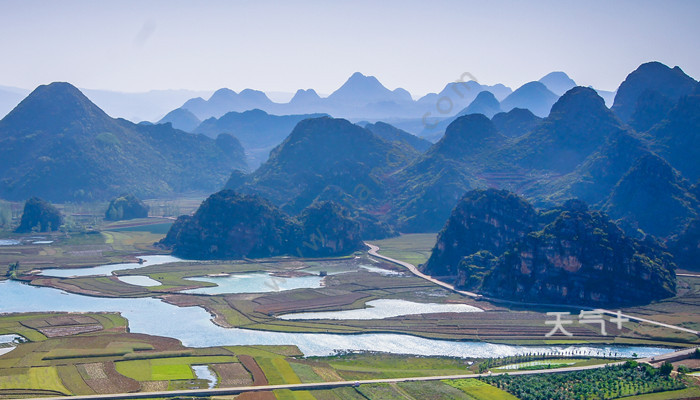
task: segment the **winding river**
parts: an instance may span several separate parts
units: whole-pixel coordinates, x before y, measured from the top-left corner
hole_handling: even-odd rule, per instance
[[[401,354],[432,355],[463,357],[488,357],[512,355],[535,352],[575,351],[584,353],[611,352],[630,357],[634,352],[643,357],[657,355],[668,351],[664,348],[633,346],[526,346],[503,345],[480,342],[464,342],[428,339],[408,335],[390,334],[358,334],[350,335],[270,332],[250,330],[222,328],[212,323],[210,314],[200,307],[178,307],[153,298],[124,299],[91,297],[63,292],[54,288],[35,287],[15,281],[2,281],[0,285],[2,296],[0,312],[35,312],[44,311],[95,312],[102,311],[119,312],[128,319],[131,332],[171,337],[181,340],[185,346],[202,347],[226,345],[276,345],[295,344],[307,356],[321,356],[334,354],[338,350],[378,351]]]

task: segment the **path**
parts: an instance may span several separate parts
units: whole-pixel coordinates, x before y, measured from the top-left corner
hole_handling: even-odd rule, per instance
[[[371,249],[367,252],[372,256],[400,265],[407,268],[415,275],[452,291],[471,297],[496,302],[525,306],[564,307],[587,310],[591,310],[594,308],[582,306],[538,303],[529,303],[489,298],[472,292],[457,290],[454,286],[436,279],[421,272],[415,265],[385,256],[378,253],[379,247],[366,242],[364,243]],[[620,314],[616,311],[596,309],[611,316],[626,318],[633,321],[642,322],[693,334],[700,336],[700,331],[660,322],[627,314]],[[682,277],[688,274],[681,274]]]
[[[315,383],[288,384],[207,389],[198,389],[171,391],[148,392],[100,395],[71,396],[67,399],[73,400],[132,399],[155,398],[187,396],[196,396],[200,397],[209,396],[235,395],[245,392],[254,392],[284,389],[297,390],[314,390],[356,386],[362,384],[415,382],[474,378],[485,376],[495,376],[507,374],[511,376],[520,375],[546,374],[570,372],[602,368],[608,365],[618,365],[624,362],[615,362],[615,363],[537,370],[514,371],[495,373],[472,374],[439,376],[381,379],[352,381],[346,381]],[[670,358],[684,356],[696,350],[692,348],[673,352],[655,357],[655,362],[664,358]],[[49,398],[43,397],[36,400],[66,400],[66,397],[59,397]],[[648,362],[652,359],[643,359],[639,362]]]

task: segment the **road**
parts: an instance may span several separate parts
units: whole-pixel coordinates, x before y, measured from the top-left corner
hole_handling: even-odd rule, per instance
[[[431,381],[447,379],[464,379],[485,376],[496,376],[506,374],[511,376],[522,375],[546,374],[570,372],[602,368],[608,365],[618,365],[624,362],[615,362],[615,363],[551,369],[501,372],[497,373],[471,374],[439,376],[401,378],[330,382],[252,386],[247,386],[227,388],[203,389],[130,393],[120,394],[98,395],[69,396],[68,400],[135,399],[189,396],[215,396],[234,395],[246,392],[268,391],[281,389],[300,390],[309,390],[330,389],[342,387],[350,387],[359,384],[394,383]],[[692,348],[669,353],[655,357],[653,361],[656,362],[677,357],[688,355],[696,349]],[[68,397],[57,397],[49,398],[43,397],[36,400],[66,400]],[[640,362],[651,362],[651,359],[641,359]]]
[[[246,392],[268,391],[281,389],[300,390],[307,390],[330,389],[342,387],[350,387],[358,384],[414,382],[450,379],[463,379],[484,376],[495,376],[503,374],[513,375],[523,375],[560,373],[602,368],[606,365],[617,365],[623,362],[606,364],[541,370],[513,371],[501,373],[472,374],[458,375],[404,378],[314,383],[290,384],[207,389],[199,389],[172,391],[146,392],[135,393],[100,395],[70,396],[69,400],[136,399],[187,396],[213,396],[234,395]],[[417,276],[452,291],[474,298],[482,298],[482,296],[472,292],[457,290],[454,286],[438,280],[420,272],[415,265],[388,257],[378,253],[379,247],[365,242],[370,249],[368,253],[372,256],[403,266]],[[696,348],[690,348],[664,354],[653,358],[640,359],[639,362],[656,363],[690,354]],[[634,320],[692,333],[699,334],[698,331],[624,314],[623,317]],[[508,302],[512,304],[543,306],[541,304]],[[40,400],[65,400],[66,397],[44,398]],[[603,312],[616,316],[617,312],[603,310]],[[587,309],[587,307],[577,307]]]
[[[410,270],[415,275],[419,277],[457,293],[475,298],[481,298],[482,295],[467,291],[458,290],[454,286],[422,273],[415,265],[385,256],[378,253],[379,247],[366,242],[364,243],[371,249],[367,252],[372,256],[400,265]]]
[[[400,265],[408,269],[415,275],[454,292],[478,299],[482,299],[495,302],[524,306],[555,307],[559,308],[563,307],[588,310],[592,310],[594,308],[583,306],[554,304],[536,303],[528,303],[490,298],[468,291],[457,290],[454,286],[436,279],[421,272],[415,265],[379,254],[379,247],[366,242],[364,243],[371,249],[367,252],[372,256]],[[619,316],[633,321],[642,322],[693,334],[700,336],[700,331],[674,325],[664,323],[648,319],[627,314],[619,314]],[[610,310],[597,309],[604,313],[614,317],[618,317],[618,312]],[[681,276],[696,276],[688,274],[678,274]]]

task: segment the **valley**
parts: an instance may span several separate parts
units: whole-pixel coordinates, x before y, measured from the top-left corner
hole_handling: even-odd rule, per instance
[[[409,400],[663,400],[700,398],[700,161],[700,63],[692,43],[700,34],[700,3],[620,0],[576,3],[451,1],[421,2],[210,1],[88,2],[78,0],[21,2],[0,0],[1,63],[0,102],[0,399]]]

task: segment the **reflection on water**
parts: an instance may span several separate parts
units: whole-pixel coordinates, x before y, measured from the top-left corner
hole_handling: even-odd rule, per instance
[[[3,281],[0,285],[3,300],[0,304],[0,312],[61,311],[77,312],[100,311],[120,312],[128,319],[131,332],[171,337],[181,340],[185,346],[200,347],[231,345],[297,345],[306,356],[332,355],[336,350],[358,350],[421,355],[438,355],[460,357],[496,357],[538,352],[549,352],[574,348],[581,352],[594,351],[616,352],[623,356],[630,356],[636,352],[641,358],[665,353],[666,349],[655,347],[629,346],[528,346],[517,346],[476,342],[463,342],[427,339],[407,335],[391,334],[368,334],[348,335],[271,332],[223,328],[213,324],[209,313],[198,307],[177,307],[152,298],[127,299],[90,297],[62,292],[52,288],[34,287],[14,281]]]
[[[312,312],[285,314],[278,317],[287,320],[317,320],[321,319],[342,320],[363,320],[380,319],[400,316],[418,314],[479,312],[484,311],[476,307],[464,304],[417,303],[398,299],[380,299],[366,302],[367,308],[340,311],[322,312]]]
[[[209,388],[211,389],[215,387],[218,381],[216,374],[212,372],[208,365],[193,365],[192,368],[194,372],[197,379],[205,380],[209,382]]]
[[[151,278],[147,276],[130,275],[128,276],[120,276],[116,278],[125,283],[137,286],[147,287],[160,286],[161,284],[160,282]]]
[[[113,271],[131,269],[154,265],[170,263],[181,261],[179,258],[167,255],[153,255],[149,256],[139,256],[145,261],[141,264],[137,263],[128,263],[112,264],[86,268],[58,269],[48,269],[42,270],[41,275],[55,277],[69,277],[90,276],[94,275],[99,276],[106,276],[111,275]]]
[[[323,277],[311,275],[296,277],[286,277],[274,276],[265,272],[256,272],[252,273],[233,274],[229,276],[213,277],[200,277],[186,278],[189,280],[213,283],[218,286],[212,287],[200,288],[183,291],[183,293],[208,294],[239,293],[256,293],[275,292],[303,288],[317,288],[322,286]]]

